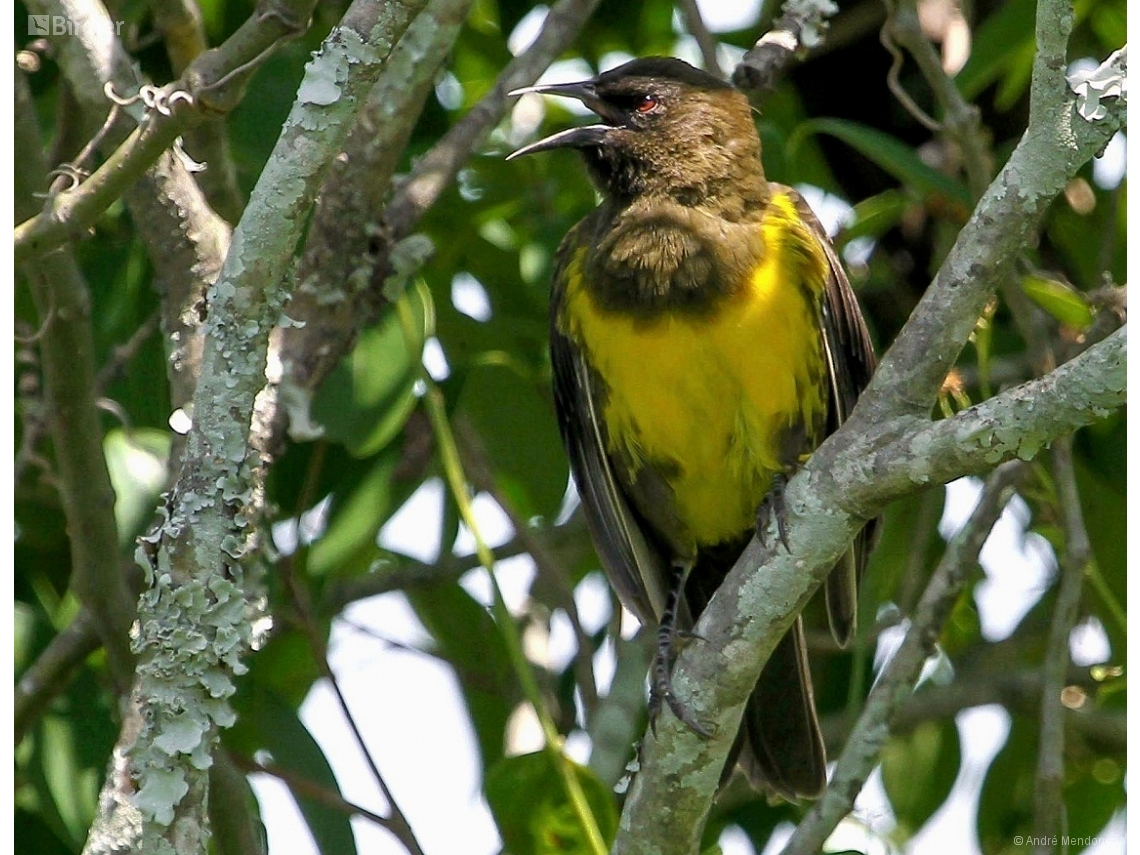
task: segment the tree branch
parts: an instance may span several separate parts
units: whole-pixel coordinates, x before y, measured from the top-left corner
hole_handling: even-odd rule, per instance
[[[187,129],[184,142],[187,153],[195,160],[206,165],[206,169],[196,174],[196,183],[209,201],[210,207],[229,223],[237,223],[244,205],[237,181],[236,169],[231,154],[224,116],[211,116]],[[196,0],[148,0],[155,26],[162,34],[173,73],[180,77],[193,60],[208,49],[201,11]]]
[[[393,275],[398,287],[424,261],[425,241],[405,240],[505,114],[509,104],[506,92],[532,83],[572,42],[600,0],[559,0],[551,9],[535,41],[504,68],[486,96],[416,162],[409,176],[396,188],[382,215],[375,210],[350,218],[329,216],[328,225],[343,235],[316,243],[303,261],[302,295],[296,309],[305,327],[283,331],[281,396],[290,414],[291,430],[309,427],[308,408],[313,392],[351,347],[357,330],[377,317],[391,296]],[[346,264],[351,265],[348,276],[327,275],[343,269]],[[361,223],[361,230],[346,229],[346,224]],[[357,174],[344,178],[360,184]],[[398,78],[392,85],[400,93]],[[323,257],[332,263],[318,263]]]
[[[720,65],[717,53],[717,39],[709,30],[702,16],[698,3],[694,0],[677,0],[687,28],[690,34],[697,43],[705,70],[719,77],[724,78],[724,72]]]
[[[247,600],[257,593],[259,551],[256,526],[264,502],[260,461],[249,445],[254,398],[263,386],[268,336],[288,295],[285,273],[320,183],[344,140],[356,112],[394,46],[426,0],[380,4],[356,0],[308,66],[295,103],[240,222],[218,282],[210,289],[205,348],[181,473],[164,510],[165,521],[138,552],[149,586],[140,603],[138,699],[146,725],[130,756],[143,828],[125,845],[157,855],[203,851],[209,836],[205,813],[206,770],[220,729],[234,720],[226,699],[234,692],[233,674],[244,670],[239,659],[248,651],[250,630]]]
[[[1107,143],[1126,118],[1123,97],[1105,103],[1106,115],[1099,120],[1085,120],[1078,111],[1079,102],[1062,78],[1051,91],[1049,104],[1040,103],[1032,115],[1027,131],[996,180],[989,187],[926,292],[879,367],[850,420],[865,428],[905,413],[921,416],[928,414],[942,382],[963,347],[994,290],[1007,279],[1022,249],[1031,242],[1042,215],[1073,174]],[[1035,64],[1035,81],[1051,64],[1064,63],[1064,51],[1060,57],[1038,58]],[[1108,72],[1124,73],[1124,60],[1119,52],[1105,62]],[[1066,5],[1062,0],[1041,0],[1041,6]]]
[[[823,41],[831,18],[839,9],[832,0],[785,0],[779,17],[768,30],[744,56],[733,72],[732,79],[734,84],[744,91],[759,92],[772,87],[793,59],[820,45]]]
[[[168,370],[174,408],[186,405],[192,393],[202,349],[198,309],[208,285],[215,280],[231,238],[231,227],[212,210],[197,184],[174,154],[165,150],[151,163],[141,164],[146,170],[124,192],[130,215],[142,237],[154,268],[154,285],[163,298],[163,328],[172,349]],[[113,108],[104,90],[122,93],[137,91],[142,82],[114,32],[107,10],[94,0],[35,0],[39,7],[84,23],[75,29],[82,37],[61,39],[60,56],[63,72],[90,124],[105,120],[100,148],[109,148],[111,158],[123,150],[120,146],[143,117],[141,102]],[[210,109],[206,121],[219,116]]]
[[[705,741],[668,715],[657,723],[656,735],[643,742],[642,767],[626,804],[622,828],[637,828],[637,835],[619,835],[616,852],[688,853],[694,851],[746,700],[772,650],[842,554],[866,518],[877,515],[887,503],[924,487],[988,469],[1020,452],[1028,457],[1057,437],[1089,423],[1124,401],[1126,327],[1054,372],[943,421],[923,427],[921,420],[904,418],[876,428],[877,435],[890,437],[872,454],[879,438],[853,436],[846,425],[825,444],[841,452],[813,456],[787,487],[789,551],[764,549],[754,538],[700,618],[694,633],[703,641],[680,653],[672,682],[686,705],[701,721],[715,723],[715,737]],[[672,806],[667,821],[657,813],[660,804]],[[997,450],[988,443],[1000,433]],[[772,532],[768,543],[780,542]]]
[[[535,41],[504,68],[486,96],[417,162],[410,176],[397,189],[385,213],[385,220],[393,241],[399,241],[408,234],[454,179],[460,169],[504,115],[508,106],[508,91],[532,84],[574,39],[598,4],[599,0],[560,0],[551,8]]]
[[[1119,406],[1125,399],[1124,335],[1121,331],[1046,377],[934,425],[926,420],[946,373],[974,327],[977,316],[1022,246],[1029,241],[1044,209],[1073,173],[1108,141],[1124,120],[1122,98],[1103,101],[1104,116],[1087,121],[1078,113],[1078,99],[1054,76],[1047,100],[1042,98],[1026,133],[1001,174],[987,192],[912,317],[889,352],[850,420],[816,452],[787,488],[789,549],[764,550],[754,539],[702,615],[695,632],[704,641],[681,653],[673,677],[674,688],[695,716],[714,725],[714,737],[705,741],[668,715],[642,745],[641,768],[627,800],[614,852],[694,853],[747,698],[772,650],[863,524],[891,499],[959,475],[991,468],[1012,455],[1031,456],[1051,440]],[[877,453],[873,467],[855,457],[888,447],[904,456],[893,461]],[[1035,63],[1035,79],[1049,74],[1050,54]],[[1116,53],[1107,64],[1107,73],[1123,73],[1123,57]],[[1026,392],[1045,394],[1049,400],[1022,398]],[[1044,8],[1065,0],[1041,0]]]
[[[1096,421],[1125,404],[1127,384],[1126,368],[1127,326],[1122,327],[1105,339],[1045,376],[1013,388],[944,420],[933,422],[905,417],[881,425],[870,434],[857,437],[844,425],[841,438],[825,449],[825,456],[808,467],[843,484],[844,505],[865,519],[874,516],[887,501],[902,497],[927,484],[943,484],[960,476],[983,473],[1008,458],[1030,459],[1057,438]]]
[[[1060,562],[1060,578],[1045,658],[1043,688],[1040,709],[1040,723],[1033,835],[1038,842],[1035,848],[1036,855],[1047,855],[1060,850],[1055,842],[1067,827],[1063,794],[1065,775],[1065,707],[1061,699],[1070,660],[1069,653],[1070,637],[1077,618],[1083,579],[1086,568],[1093,559],[1087,532],[1085,528],[1073,464],[1071,438],[1065,438],[1053,448],[1054,477],[1057,489],[1057,500],[1065,534],[1065,546]]]
[[[222,46],[199,55],[178,81],[159,88],[140,89],[155,106],[142,113],[142,104],[132,98],[127,108],[140,124],[91,176],[76,187],[51,194],[43,211],[15,228],[14,253],[17,263],[39,256],[67,241],[81,237],[107,207],[126,192],[190,124],[206,116],[229,112],[240,99],[250,75],[279,42],[296,35],[306,26],[315,0],[278,0],[257,10]],[[60,6],[53,5],[57,0],[33,0],[33,7],[88,17],[93,9],[102,11],[100,19],[111,25],[103,7],[80,0],[58,0]],[[105,79],[98,64],[84,85],[86,104],[94,103],[103,97]],[[86,55],[96,63],[121,54],[99,39]],[[102,34],[105,28],[92,25],[76,28],[85,33]],[[99,88],[99,96],[93,93],[92,86]]]
[[[951,539],[916,608],[903,641],[888,664],[884,666],[839,757],[824,797],[815,803],[784,848],[783,855],[815,855],[841,820],[853,808],[855,800],[876,764],[889,735],[889,722],[893,713],[912,692],[926,660],[932,653],[944,623],[977,566],[977,558],[991,530],[1014,493],[1022,467],[1017,463],[1008,463],[996,470],[987,481],[978,504],[965,527]]]
[[[374,321],[389,302],[389,289],[371,287],[376,264],[389,262],[378,257],[375,248],[382,239],[378,222],[384,202],[390,194],[392,178],[436,78],[451,49],[470,8],[471,0],[432,0],[410,25],[369,97],[322,189],[297,272],[298,286],[287,311],[297,323],[275,330],[271,346],[279,355],[281,372],[279,396],[283,404],[272,444],[276,445],[288,426],[295,440],[309,439],[318,428],[312,428],[308,408],[317,386],[350,350],[359,329]]]
[[[114,509],[114,495],[103,452],[103,432],[96,404],[97,399],[94,337],[90,319],[90,296],[86,281],[72,253],[64,251],[21,266],[43,325],[39,339],[44,385],[44,403],[55,455],[58,488],[67,523],[71,556],[71,588],[86,607],[107,650],[111,674],[120,693],[128,690],[135,663],[129,647],[129,630],[135,614],[134,599],[121,572]],[[31,96],[22,72],[16,73],[17,159],[24,173],[18,185],[25,190],[46,188],[47,178]],[[15,198],[17,215],[36,204],[28,191]]]
[[[14,724],[14,744],[18,746],[31,726],[45,707],[70,681],[87,656],[99,648],[102,641],[96,623],[88,609],[82,609],[72,622],[55,636],[34,662],[20,676],[14,688],[13,706]]]

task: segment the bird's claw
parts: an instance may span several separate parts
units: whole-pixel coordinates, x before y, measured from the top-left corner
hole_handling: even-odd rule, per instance
[[[695,733],[705,738],[709,738],[713,735],[711,729],[697,720],[676,695],[673,690],[670,671],[670,644],[666,643],[659,646],[653,665],[653,678],[648,706],[649,722],[652,732],[656,737],[656,724],[664,703],[683,724]],[[686,633],[687,637],[699,637],[692,633]]]
[[[787,476],[782,473],[776,473],[772,479],[771,486],[767,494],[761,502],[756,512],[756,533],[761,546],[767,548],[767,530],[774,515],[776,521],[779,541],[786,550],[790,552],[787,534],[787,511],[785,503],[785,489],[788,482]]]
[[[650,727],[656,737],[656,724],[664,702],[678,719],[690,730],[704,738],[712,738],[713,732],[709,727],[697,720],[675,694],[670,683],[667,680],[664,686],[655,686],[651,692],[648,706]]]

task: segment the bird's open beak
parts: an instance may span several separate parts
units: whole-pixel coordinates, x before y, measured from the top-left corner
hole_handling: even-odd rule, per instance
[[[599,145],[613,128],[622,124],[624,117],[610,105],[598,97],[592,80],[573,83],[538,85],[513,90],[507,95],[516,96],[530,93],[547,94],[575,98],[597,114],[605,123],[588,125],[564,130],[525,146],[506,156],[508,161],[521,156],[557,148],[583,148]]]

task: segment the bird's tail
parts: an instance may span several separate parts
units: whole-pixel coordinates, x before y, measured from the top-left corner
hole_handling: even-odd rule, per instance
[[[753,785],[759,789],[768,788],[789,799],[818,798],[826,787],[826,757],[812,692],[802,620],[798,618],[780,642],[765,666],[749,699],[743,717],[738,760]]]

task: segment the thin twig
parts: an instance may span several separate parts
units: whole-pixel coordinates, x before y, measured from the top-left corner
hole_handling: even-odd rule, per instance
[[[67,189],[72,189],[79,183],[80,177],[89,174],[84,171],[84,164],[93,154],[110,132],[118,120],[120,112],[120,105],[112,100],[111,106],[101,127],[88,141],[80,152],[68,163],[64,165],[64,174],[57,178],[48,191],[49,195],[64,191],[64,183],[68,184]]]
[[[20,676],[14,688],[14,744],[19,745],[28,729],[51,700],[65,688],[86,657],[99,648],[101,643],[95,620],[87,609],[83,609],[65,629],[56,634],[37,658]]]
[[[349,729],[360,753],[381,793],[387,802],[392,815],[383,824],[396,836],[412,855],[425,855],[405,815],[401,810],[376,762],[358,725],[329,661],[327,642],[312,616],[307,590],[293,571],[293,561],[279,561],[278,568],[284,578],[286,588],[291,595],[293,609],[308,640],[317,664],[333,691],[343,718]],[[303,550],[298,554],[304,556]]]
[[[1034,852],[1044,855],[1059,851],[1054,841],[1065,831],[1067,824],[1063,795],[1065,758],[1065,707],[1061,700],[1070,659],[1069,652],[1070,635],[1077,618],[1085,568],[1094,561],[1080,505],[1080,497],[1073,465],[1071,436],[1054,443],[1052,456],[1058,506],[1065,535],[1065,547],[1060,559],[1060,578],[1044,663],[1044,682],[1041,701],[1038,757],[1035,794],[1034,838],[1038,841]]]
[[[462,555],[444,555],[434,564],[425,563],[410,556],[394,553],[382,569],[361,577],[330,582],[326,587],[321,604],[322,611],[329,614],[339,613],[347,604],[379,594],[397,590],[405,590],[457,581],[466,572],[481,565],[478,554],[474,552]],[[565,524],[548,529],[544,536],[552,552],[562,554],[574,544],[584,544],[586,535],[584,516],[576,511]],[[529,553],[527,543],[517,535],[494,550],[497,561]]]
[[[518,628],[505,602],[494,571],[494,556],[482,537],[471,504],[471,498],[456,443],[447,418],[442,393],[423,368],[421,380],[427,387],[424,400],[434,430],[448,485],[459,509],[460,515],[472,534],[492,590],[492,614],[499,629],[524,696],[532,707],[543,733],[544,749],[561,780],[564,791],[590,852],[596,855],[604,855],[606,847],[595,818],[576,773],[561,748],[561,740],[543,700],[536,676],[524,653]],[[411,327],[410,312],[404,310],[400,319],[407,333]],[[397,308],[406,307],[402,302]]]
[[[14,239],[15,258],[18,263],[41,255],[72,238],[82,236],[100,215],[173,144],[176,138],[192,123],[207,115],[231,110],[242,93],[242,85],[234,85],[236,76],[243,76],[253,70],[283,39],[295,36],[301,31],[296,21],[308,21],[313,0],[278,0],[279,6],[289,1],[296,7],[271,13],[256,13],[222,45],[196,59],[178,81],[161,89],[160,109],[148,111],[142,122],[93,174],[77,187],[53,194],[42,212],[16,227]],[[168,108],[177,102],[184,107],[174,112]]]
[[[388,818],[367,809],[344,798],[340,793],[321,785],[294,771],[274,763],[263,763],[241,755],[229,753],[230,757],[236,766],[246,773],[260,773],[274,777],[284,782],[295,795],[307,798],[350,816],[360,816],[396,834],[392,821]]]
[[[908,113],[925,128],[933,133],[938,133],[943,130],[943,126],[918,105],[902,85],[899,76],[904,63],[904,56],[892,37],[893,18],[889,17],[880,30],[880,42],[892,57],[892,62],[886,78],[888,88]],[[894,12],[895,7],[888,3],[888,7]]]
[[[576,642],[574,669],[581,692],[586,722],[590,720],[598,702],[598,698],[592,663],[595,649],[591,639],[582,627],[574,598],[573,587],[563,563],[556,558],[543,533],[535,528],[515,509],[514,505],[498,486],[484,446],[473,425],[467,419],[457,419],[454,428],[456,439],[460,444],[467,473],[476,489],[488,492],[506,514],[514,527],[517,538],[534,561],[540,573],[553,587],[558,599],[557,605],[565,611],[572,625]]]
[[[96,387],[101,393],[114,381],[127,366],[147,340],[157,332],[160,318],[159,312],[155,311],[143,322],[127,340],[120,345],[113,347],[107,359],[96,376]]]
[[[822,44],[832,16],[838,11],[837,5],[828,0],[785,0],[779,17],[744,56],[733,72],[732,81],[739,88],[747,92],[759,92],[773,87],[793,60]]]
[[[938,54],[922,32],[914,0],[893,0],[887,4],[889,15],[881,30],[881,41],[894,58],[887,82],[892,91],[920,123],[935,133],[943,132],[959,145],[962,153],[962,163],[973,198],[980,199],[993,176],[993,159],[986,134],[981,124],[980,111],[963,98],[957,86],[946,72]],[[911,54],[941,109],[944,120],[938,122],[916,106],[897,80],[903,59],[896,45],[902,46]]]
[[[26,335],[22,335],[18,333],[13,335],[14,340],[18,345],[29,346],[34,345],[40,342],[48,331],[55,316],[54,293],[48,293],[48,302],[43,313],[39,326],[34,333]]]
[[[27,280],[42,324],[38,350],[43,382],[41,414],[51,435],[55,466],[53,472],[67,524],[71,551],[71,587],[90,614],[107,650],[111,676],[119,691],[128,691],[134,664],[128,633],[135,613],[134,598],[121,571],[113,507],[114,496],[102,448],[103,433],[96,407],[97,392],[94,371],[94,338],[90,320],[91,300],[87,283],[71,252],[61,252],[20,267]],[[44,187],[47,179],[34,108],[23,74],[17,77],[17,161],[23,174],[20,181],[31,187]],[[16,198],[16,215],[26,214],[35,203],[26,193]],[[34,446],[26,446],[33,457],[36,453]],[[34,429],[27,442],[37,439]]]
[[[385,214],[393,243],[408,234],[454,179],[462,165],[469,159],[504,115],[509,103],[507,92],[533,83],[550,64],[572,41],[598,4],[599,0],[559,0],[551,8],[535,41],[504,68],[487,94],[429,150],[416,163],[409,177],[395,191]]]
[[[701,54],[703,64],[706,70],[720,78],[725,76],[717,55],[717,39],[709,30],[702,16],[698,3],[694,0],[677,0],[679,5],[687,28],[697,44]]]
[[[1023,468],[1020,463],[1010,463],[998,468],[986,482],[978,505],[964,528],[951,540],[920,601],[902,643],[880,675],[838,760],[826,793],[799,825],[783,851],[783,855],[815,855],[838,824],[852,809],[856,797],[875,766],[889,733],[888,723],[893,712],[911,693],[925,661],[932,652],[944,622],[977,566],[977,558],[993,526],[1011,497]]]

